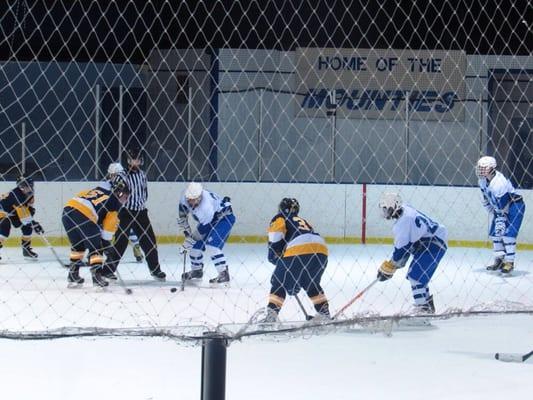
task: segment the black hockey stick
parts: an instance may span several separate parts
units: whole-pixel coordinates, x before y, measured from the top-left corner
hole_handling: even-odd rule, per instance
[[[124,282],[120,274],[117,269],[117,271],[115,271],[119,285],[121,286],[127,295],[131,295],[133,293],[132,289],[127,287]]]
[[[308,314],[301,301],[297,294],[294,295],[294,296],[296,299],[298,304],[302,311],[305,316],[306,320],[308,321],[314,318]]]
[[[507,362],[519,362],[517,363],[523,362],[530,358],[532,355],[533,357],[533,351],[529,351],[531,352],[525,354],[513,353],[497,353],[495,354],[495,358],[500,361]]]

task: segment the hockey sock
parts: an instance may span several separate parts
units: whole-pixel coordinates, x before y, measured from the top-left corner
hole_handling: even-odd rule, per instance
[[[210,255],[212,261],[219,274],[227,269],[227,266],[226,259],[220,248],[215,247],[211,246],[206,246],[206,249]]]
[[[501,259],[505,256],[506,250],[504,246],[504,243],[501,237],[494,237],[492,238],[493,244],[493,250],[494,256],[497,260],[499,258]]]
[[[503,245],[505,249],[505,253],[504,260],[506,262],[514,262],[516,249],[516,239],[511,237],[503,237]]]
[[[191,269],[194,270],[199,270],[203,269],[203,255],[202,251],[193,248],[193,249],[190,250],[190,254],[189,255],[191,263]]]

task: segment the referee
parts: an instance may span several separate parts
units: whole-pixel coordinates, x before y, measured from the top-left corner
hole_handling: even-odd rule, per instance
[[[103,275],[110,279],[116,279],[115,272],[128,244],[130,229],[138,236],[141,248],[146,256],[146,259],[151,276],[155,279],[161,281],[165,281],[167,275],[161,270],[158,257],[158,253],[155,235],[149,218],[146,203],[148,195],[147,186],[147,180],[145,172],[140,169],[143,163],[143,158],[140,147],[135,146],[127,148],[127,157],[128,169],[126,178],[130,191],[130,195],[127,202],[121,209],[119,215],[119,225],[116,233],[113,247],[108,253],[108,260]]]

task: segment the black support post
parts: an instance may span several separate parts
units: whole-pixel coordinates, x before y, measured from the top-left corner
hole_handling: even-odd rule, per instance
[[[201,400],[225,400],[226,366],[226,352],[228,343],[227,338],[218,334],[210,332],[203,333],[207,337],[203,339],[202,348],[202,354],[201,373],[202,377],[201,386]]]

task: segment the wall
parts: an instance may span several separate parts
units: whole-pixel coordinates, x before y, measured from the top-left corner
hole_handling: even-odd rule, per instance
[[[282,197],[297,197],[301,206],[301,215],[309,221],[320,234],[336,238],[360,238],[362,221],[362,185],[326,184],[212,183],[205,186],[214,192],[231,197],[237,221],[232,234],[241,236],[266,236],[266,230],[270,220],[277,211],[277,205]],[[367,238],[391,238],[391,223],[381,219],[377,205],[380,194],[387,190],[398,190],[405,201],[416,207],[447,227],[450,240],[485,241],[488,222],[487,214],[481,206],[478,188],[454,187],[367,185]],[[62,205],[78,191],[96,186],[94,182],[36,182],[36,217],[51,237],[62,236],[63,232],[60,220]],[[177,204],[180,193],[185,187],[185,183],[150,182],[148,207],[155,232],[160,236],[177,234]],[[533,190],[522,190],[526,204],[526,213],[518,242],[533,244],[533,215],[531,208],[533,201]],[[0,193],[5,193],[14,187],[14,182],[0,182]],[[13,236],[20,236],[20,230],[15,230]]]

